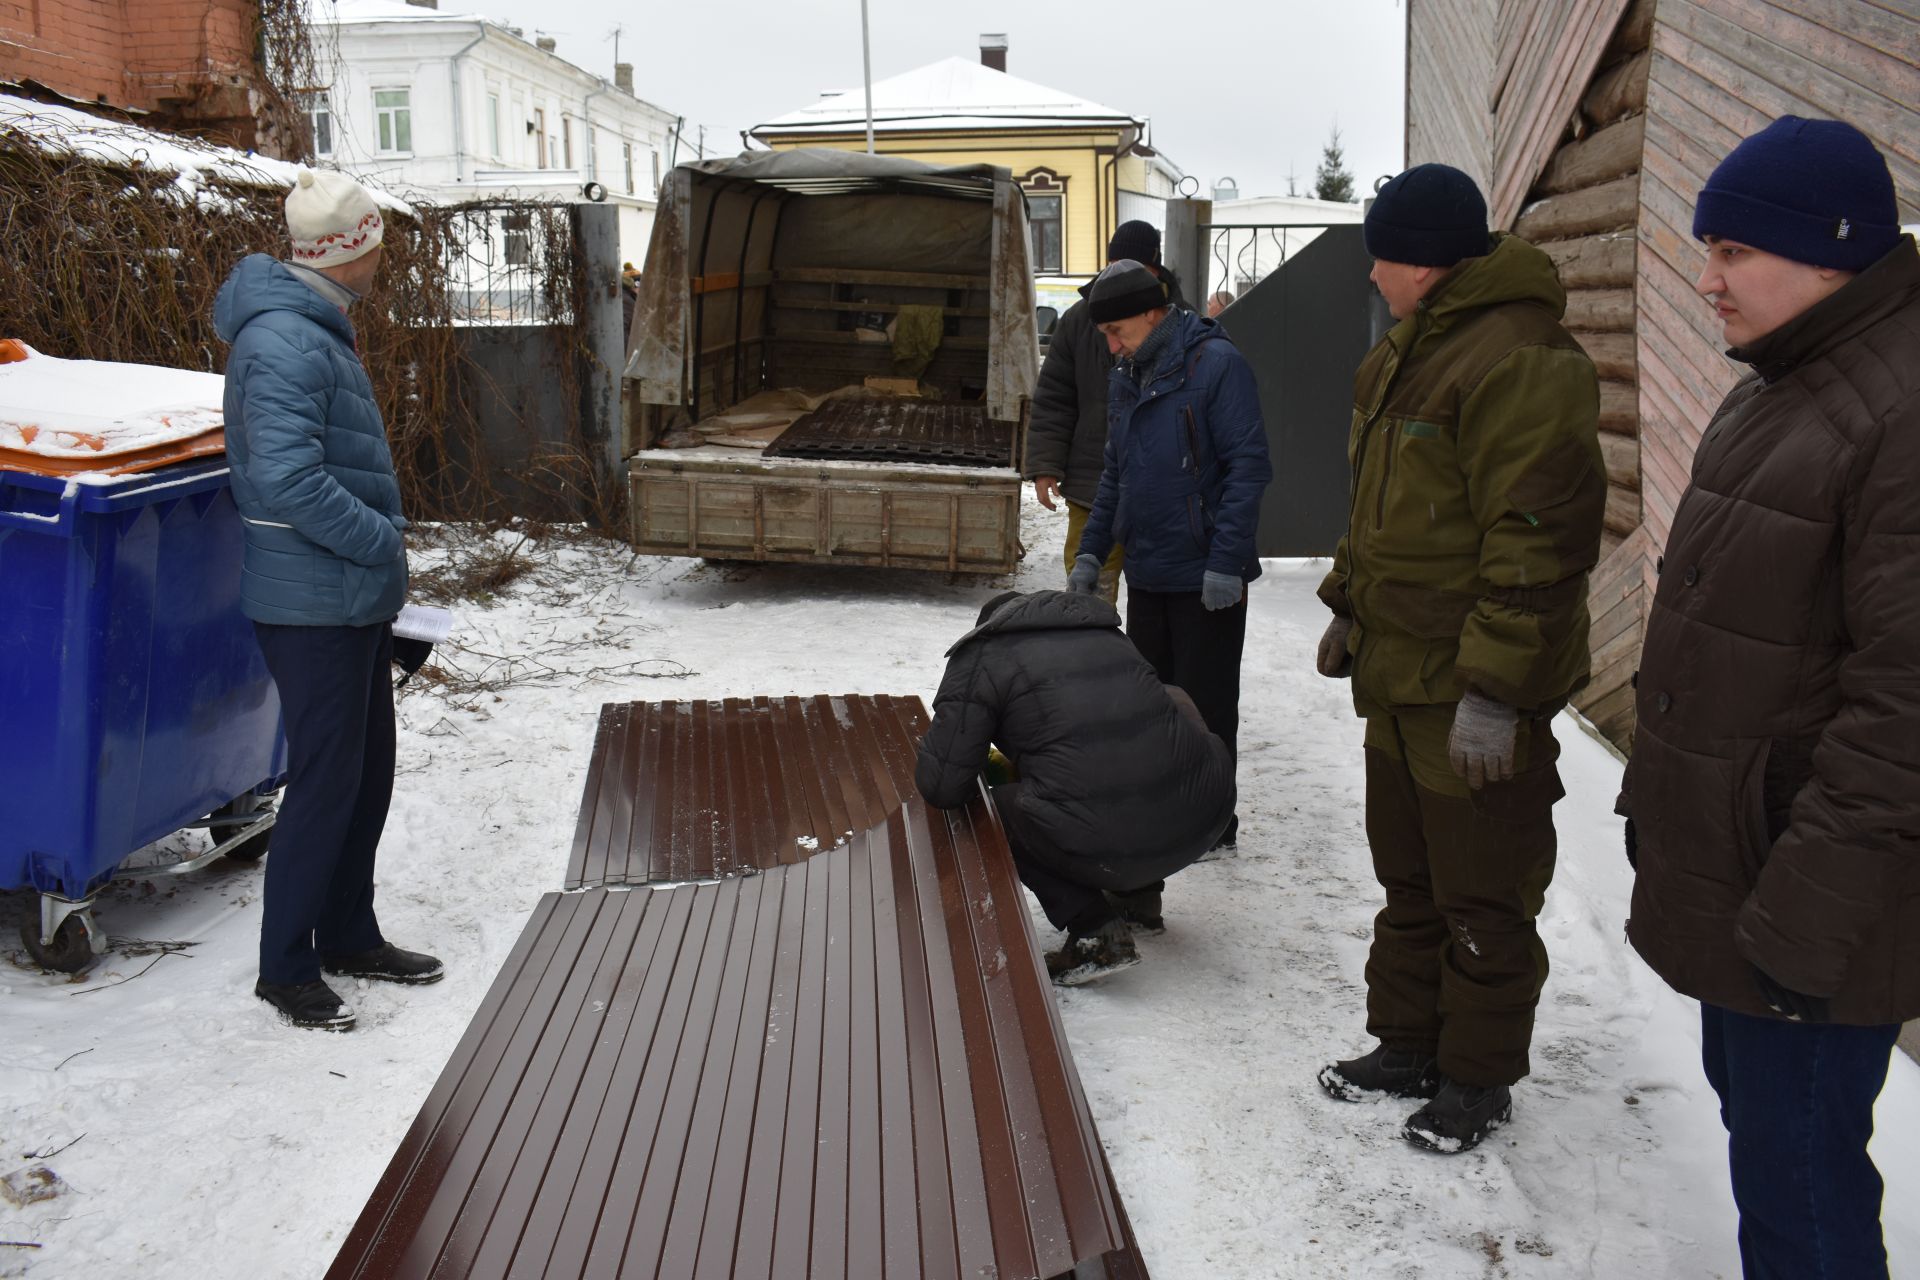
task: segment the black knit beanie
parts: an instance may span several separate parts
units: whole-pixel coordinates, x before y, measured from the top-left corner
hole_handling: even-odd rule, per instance
[[[1125,259],[1147,264],[1157,263],[1160,257],[1161,243],[1160,232],[1151,223],[1132,219],[1119,225],[1109,242],[1107,256],[1109,262]]]
[[[1096,325],[1126,319],[1169,304],[1168,289],[1151,270],[1136,260],[1122,259],[1113,262],[1093,281],[1088,298],[1089,316]]]
[[[1451,267],[1464,259],[1486,255],[1491,247],[1485,200],[1472,179],[1462,171],[1444,164],[1426,163],[1407,170],[1381,186],[1364,220],[1364,241],[1368,254],[1375,259],[1412,266]]]

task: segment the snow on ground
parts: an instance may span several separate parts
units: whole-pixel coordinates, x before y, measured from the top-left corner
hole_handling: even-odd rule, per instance
[[[635,558],[616,544],[526,544],[517,553],[542,567],[483,604],[457,605],[463,692],[411,690],[400,701],[402,769],[380,869],[382,925],[399,944],[436,950],[451,972],[437,987],[354,989],[361,1026],[345,1037],[284,1029],[252,995],[261,870],[233,864],[178,880],[130,878],[105,894],[98,914],[115,950],[80,983],[0,963],[0,1172],[44,1161],[70,1185],[60,1198],[0,1216],[0,1249],[0,1276],[293,1279],[322,1274],[541,894],[561,883],[598,706],[610,700],[829,692],[932,693],[947,646],[1004,580]],[[1342,686],[1312,674],[1311,654],[1325,618],[1311,591],[1323,565],[1276,564],[1252,590],[1243,708],[1240,853],[1184,871],[1168,890],[1169,933],[1143,942],[1143,966],[1060,1000],[1075,1056],[1153,1274],[1161,1280],[1296,1277],[1732,1277],[1738,1270],[1715,1104],[1697,1066],[1697,1014],[1637,963],[1620,936],[1629,881],[1610,808],[1619,773],[1613,756],[1563,719],[1562,863],[1542,923],[1555,966],[1540,1009],[1533,1077],[1516,1091],[1516,1124],[1458,1159],[1414,1151],[1396,1137],[1408,1105],[1333,1103],[1312,1082],[1321,1062],[1364,1047],[1361,970],[1376,897],[1362,835],[1360,733]],[[1920,1153],[1881,1138],[1895,1275],[1920,1276]],[[1022,588],[1057,586],[1063,521],[1030,508]],[[1920,1132],[1920,1068],[1899,1056],[1879,1113],[1883,1136]],[[30,896],[0,895],[4,938],[33,916]],[[427,548],[415,568],[445,562],[448,550]]]

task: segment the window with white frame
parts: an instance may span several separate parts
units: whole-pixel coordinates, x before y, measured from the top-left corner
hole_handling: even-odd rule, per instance
[[[542,108],[535,108],[533,113],[534,121],[535,154],[536,166],[543,169],[548,167],[548,140],[546,124],[546,111]]]
[[[596,129],[589,124],[586,128],[586,169],[588,180],[593,181],[598,179],[597,162],[597,144]]]
[[[575,169],[573,140],[572,117],[564,114],[561,120],[562,128],[561,132],[562,142],[562,167],[569,169]]]
[[[410,153],[412,149],[410,110],[410,88],[385,88],[374,90],[374,102],[379,152],[385,153]]]
[[[489,155],[496,161],[501,160],[501,125],[500,98],[498,93],[490,92],[487,96],[488,118]]]
[[[653,191],[656,197],[659,193],[661,177],[660,156],[658,150],[652,150],[651,157]]]
[[[635,194],[635,184],[633,148],[633,143],[623,141],[622,145],[626,192],[630,195]]]
[[[331,156],[334,150],[333,123],[329,91],[322,89],[300,94],[301,104],[307,115],[316,156],[323,157]]]
[[[1058,273],[1064,269],[1064,212],[1065,180],[1052,170],[1043,167],[1034,169],[1020,180],[1026,197],[1030,234],[1031,269],[1037,274]]]

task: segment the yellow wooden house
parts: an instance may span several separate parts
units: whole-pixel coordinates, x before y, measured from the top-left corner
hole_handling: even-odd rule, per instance
[[[1183,172],[1149,145],[1149,122],[1117,110],[1007,74],[1005,36],[982,35],[979,61],[954,56],[872,84],[874,151],[940,164],[988,163],[1009,168],[1027,193],[1032,237],[1032,262],[1035,275],[1089,279],[1105,265],[1105,247],[1116,225],[1139,218],[1164,229],[1166,200],[1177,195]],[[824,147],[864,150],[867,144],[865,96],[859,88],[831,96],[753,127],[750,137],[771,148]]]

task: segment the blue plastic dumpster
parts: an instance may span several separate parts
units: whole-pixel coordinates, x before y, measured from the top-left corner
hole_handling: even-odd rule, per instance
[[[127,855],[239,799],[272,789],[284,780],[285,756],[278,697],[239,602],[243,533],[222,459],[178,465],[98,483],[0,469],[0,739],[6,784],[0,788],[0,888],[30,888],[81,911]]]

